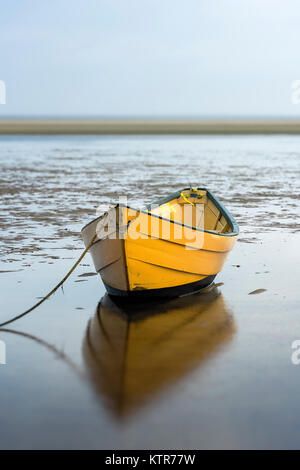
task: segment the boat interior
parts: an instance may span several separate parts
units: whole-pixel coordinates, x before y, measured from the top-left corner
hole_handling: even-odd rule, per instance
[[[222,212],[218,209],[205,190],[192,189],[182,191],[179,196],[153,208],[150,211],[151,213],[183,224],[184,225],[206,230],[214,231],[218,233],[231,233],[232,229]]]
[[[175,221],[185,226],[222,233],[232,233],[232,227],[228,220],[210,197],[206,190],[186,189],[177,194],[172,198],[159,201],[147,207],[148,213],[158,216],[164,219]],[[97,231],[99,238],[103,237],[120,230],[126,230],[127,225],[139,215],[141,211],[121,205],[116,205],[114,209],[105,214],[101,219],[97,221],[98,226]]]

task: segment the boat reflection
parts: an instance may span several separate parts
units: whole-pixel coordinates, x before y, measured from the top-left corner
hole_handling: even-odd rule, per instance
[[[137,407],[152,398],[154,394],[180,379],[191,370],[207,360],[222,345],[231,339],[235,331],[234,318],[229,314],[224,300],[216,286],[201,293],[175,299],[158,305],[150,303],[135,305],[117,303],[106,294],[99,302],[96,313],[89,323],[84,341],[83,352],[90,376],[96,390],[119,418],[124,418]]]

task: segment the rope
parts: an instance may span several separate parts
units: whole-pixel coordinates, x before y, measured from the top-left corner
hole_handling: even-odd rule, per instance
[[[195,204],[191,202],[187,199],[183,193],[182,191],[181,193],[180,193],[184,200],[193,206],[195,205]]]
[[[60,282],[44,297],[38,302],[24,312],[0,324],[0,328],[7,325],[23,317],[31,312],[35,309],[54,294],[59,287],[63,285],[63,284],[69,277],[84,257],[89,249],[92,245],[97,236],[97,234],[96,233],[85,249],[78,259]]]

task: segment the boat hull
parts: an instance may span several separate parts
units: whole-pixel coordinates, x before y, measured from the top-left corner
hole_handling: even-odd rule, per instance
[[[180,224],[173,220],[162,217],[157,213],[144,210],[139,211],[118,205],[106,214],[87,225],[82,231],[83,238],[86,246],[97,232],[98,238],[89,249],[96,270],[100,275],[108,293],[113,296],[132,298],[152,298],[175,297],[196,292],[210,285],[221,270],[229,253],[234,246],[237,236],[237,231],[232,231],[228,234],[218,233],[214,230],[204,230],[192,226]],[[224,209],[213,206],[214,214],[207,208],[210,212],[206,215],[206,221],[213,217],[212,223],[216,225],[224,218],[225,224],[231,222]],[[110,224],[109,219],[116,216],[112,211],[117,211],[118,223]]]
[[[109,295],[129,299],[146,299],[151,298],[155,299],[162,298],[172,298],[194,293],[198,292],[206,288],[211,285],[216,276],[217,275],[212,275],[204,278],[199,281],[194,282],[177,286],[162,288],[152,289],[130,290],[120,290],[108,285],[104,283],[104,285]]]

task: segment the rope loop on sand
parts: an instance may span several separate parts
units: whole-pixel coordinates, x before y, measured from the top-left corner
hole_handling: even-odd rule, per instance
[[[26,311],[2,323],[0,323],[1,328],[23,317],[31,312],[52,296],[57,290],[60,286],[61,287],[78,265],[82,259],[83,259],[87,252],[90,248],[97,237],[96,233],[83,252],[68,272],[60,282],[44,297]]]

